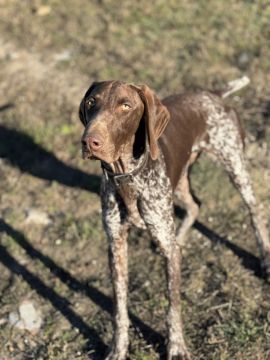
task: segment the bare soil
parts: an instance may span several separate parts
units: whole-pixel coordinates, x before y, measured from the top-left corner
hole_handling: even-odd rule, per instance
[[[171,1],[159,0],[155,2],[99,0],[88,1],[32,0],[25,2],[14,0],[0,0],[0,239],[0,360],[48,359],[52,360],[103,359],[112,337],[112,293],[107,260],[107,244],[101,222],[99,193],[100,169],[98,162],[82,161],[80,151],[81,126],[78,119],[78,105],[83,94],[92,81],[116,78],[136,83],[146,83],[162,96],[175,92],[202,87],[216,89],[245,73],[251,78],[251,86],[228,100],[241,114],[247,133],[246,151],[250,170],[259,204],[268,219],[270,214],[270,92],[269,88],[270,74],[270,6],[267,1]],[[270,287],[262,278],[259,265],[258,251],[246,208],[224,171],[204,155],[192,169],[192,185],[202,204],[200,216],[189,235],[183,257],[182,305],[186,340],[195,359],[270,360]],[[129,308],[131,320],[129,359],[145,360],[165,358],[165,312],[167,306],[163,260],[147,234],[134,231],[129,240]],[[9,317],[26,299],[32,302],[41,313],[43,321],[41,329],[35,335],[11,325]],[[176,222],[181,221],[183,210],[176,208]]]

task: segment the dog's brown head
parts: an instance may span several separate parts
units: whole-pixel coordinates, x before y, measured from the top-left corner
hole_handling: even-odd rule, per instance
[[[118,160],[126,145],[136,138],[136,134],[141,128],[139,138],[147,129],[147,136],[152,159],[157,159],[158,155],[158,148],[157,141],[165,128],[169,120],[169,113],[166,107],[164,107],[153,91],[144,85],[138,86],[118,81],[106,81],[102,82],[93,83],[86,93],[81,102],[79,112],[80,119],[85,128],[82,138],[82,146],[83,156],[89,158],[93,159],[97,158],[108,163],[112,163]],[[144,142],[145,135],[139,140]]]

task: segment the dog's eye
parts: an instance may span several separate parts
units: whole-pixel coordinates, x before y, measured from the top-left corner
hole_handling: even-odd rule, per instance
[[[89,98],[86,102],[86,104],[88,108],[89,109],[94,106],[96,102],[94,98],[93,97]]]
[[[131,106],[127,103],[125,103],[121,105],[122,109],[123,110],[127,110],[131,109]]]

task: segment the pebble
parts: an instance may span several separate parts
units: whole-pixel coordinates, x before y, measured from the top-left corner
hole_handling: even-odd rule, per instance
[[[39,16],[44,16],[48,15],[51,11],[51,7],[47,5],[42,5],[36,10],[36,14]]]
[[[72,54],[71,50],[67,49],[63,51],[54,55],[54,60],[58,62],[64,61],[68,61],[72,58]]]
[[[44,212],[40,210],[32,208],[26,210],[26,216],[25,223],[28,224],[46,225],[49,225],[51,222],[51,220],[47,213]]]
[[[42,323],[42,319],[40,311],[38,310],[36,306],[34,306],[33,302],[29,300],[25,300],[21,302],[21,303],[18,311],[14,311],[9,314],[9,321],[10,325],[15,327],[21,330],[25,330],[29,331],[32,335],[36,335],[39,331],[41,327]]]

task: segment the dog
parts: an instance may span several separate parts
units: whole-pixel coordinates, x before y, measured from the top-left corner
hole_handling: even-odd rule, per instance
[[[223,98],[247,85],[249,79],[244,77],[229,83],[224,91],[214,92],[205,90],[169,96],[162,100],[147,86],[130,84],[120,81],[106,81],[93,83],[87,91],[80,104],[79,117],[85,128],[82,137],[82,152],[84,158],[100,160],[103,171],[101,187],[102,218],[109,245],[109,260],[111,271],[114,295],[114,334],[111,350],[106,360],[126,360],[128,348],[128,334],[129,322],[127,308],[128,274],[128,265],[127,242],[129,230],[132,225],[148,230],[166,259],[167,286],[169,303],[167,316],[168,332],[167,360],[191,359],[184,340],[182,325],[180,303],[180,280],[181,252],[187,232],[198,216],[199,208],[191,195],[188,174],[189,168],[203,151],[210,153],[225,167],[233,183],[240,193],[249,210],[260,252],[262,266],[266,274],[270,276],[270,245],[268,231],[262,219],[253,191],[244,156],[244,133],[243,128],[235,110],[225,104]],[[186,207],[186,215],[180,227],[175,230],[173,206],[173,192]]]

